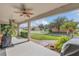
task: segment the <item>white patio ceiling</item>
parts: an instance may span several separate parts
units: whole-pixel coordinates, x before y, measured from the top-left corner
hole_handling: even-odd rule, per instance
[[[26,3],[26,6],[29,8],[33,8],[33,11],[31,11],[35,14],[32,16],[31,17],[32,21],[33,20],[45,17],[56,14],[68,11],[78,8],[79,8],[79,4],[74,4],[60,3]],[[20,15],[13,12],[18,10],[13,7],[14,6],[19,6],[19,3],[15,4],[11,3],[12,4],[7,4],[3,3],[5,4],[0,4],[0,24],[9,23],[9,19],[11,18],[15,19],[15,22],[20,23],[22,23],[28,20],[28,18],[27,17],[23,17],[19,16]]]

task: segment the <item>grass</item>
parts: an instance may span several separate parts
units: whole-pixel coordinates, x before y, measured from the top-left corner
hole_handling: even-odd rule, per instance
[[[33,38],[31,39],[42,40],[56,40],[61,38],[56,36],[51,36],[43,34],[40,34],[32,33],[31,37]]]
[[[79,36],[79,33],[75,33],[74,36]]]
[[[42,40],[60,40],[62,38],[66,37],[67,39],[67,36],[53,36],[42,34],[40,34],[32,33],[31,37],[33,38],[31,39]]]

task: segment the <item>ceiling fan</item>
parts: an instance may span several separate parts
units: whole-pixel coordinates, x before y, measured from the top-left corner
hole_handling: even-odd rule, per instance
[[[26,16],[30,18],[31,15],[33,15],[32,10],[31,8],[27,8],[25,4],[20,4],[19,8],[18,6],[16,6],[14,7],[18,9],[19,10],[14,12],[17,13],[19,13],[21,17],[22,16]]]

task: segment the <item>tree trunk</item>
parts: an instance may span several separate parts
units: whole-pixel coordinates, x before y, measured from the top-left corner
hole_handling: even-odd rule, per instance
[[[57,30],[58,28],[58,32],[60,32],[60,28],[58,26]]]
[[[69,34],[69,30],[67,30],[67,36]]]

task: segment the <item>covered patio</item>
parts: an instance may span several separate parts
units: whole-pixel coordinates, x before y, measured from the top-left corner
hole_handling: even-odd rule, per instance
[[[46,17],[53,15],[60,14],[58,13],[63,13],[69,11],[74,10],[79,8],[79,4],[74,4],[60,3],[44,3],[46,4],[41,3],[37,4],[38,3],[34,4],[32,3],[28,3],[24,4],[26,5],[26,8],[32,8],[33,10],[32,9],[33,15],[28,17],[26,16],[20,16],[16,10],[18,11],[17,8],[19,9],[20,8],[20,4],[18,3],[16,4],[0,4],[0,8],[1,6],[0,11],[0,24],[9,24],[9,23],[10,20],[14,20],[15,22],[18,26],[16,30],[17,30],[17,37],[19,34],[19,25],[26,22],[28,23],[28,39],[18,38],[14,37],[12,38],[12,42],[14,45],[14,46],[7,48],[4,50],[1,49],[0,51],[3,51],[0,53],[1,55],[12,56],[59,56],[60,54],[55,51],[50,50],[46,48],[31,41],[31,21],[40,19]],[[20,44],[17,43],[22,43]]]

